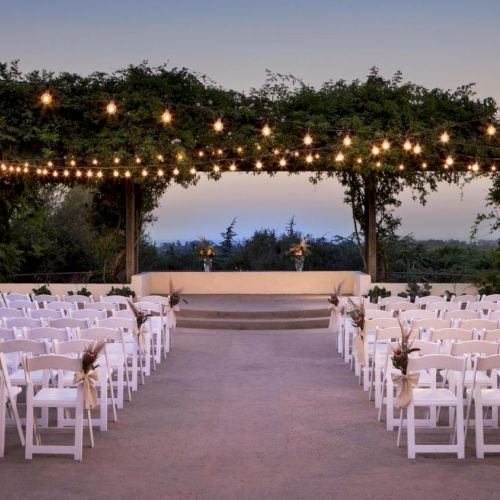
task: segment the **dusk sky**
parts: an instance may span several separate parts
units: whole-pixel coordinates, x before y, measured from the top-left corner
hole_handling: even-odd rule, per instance
[[[377,65],[385,77],[401,69],[405,79],[430,87],[454,88],[475,81],[479,97],[491,96],[500,102],[500,67],[498,63],[500,2],[492,0],[393,1],[313,0],[306,1],[254,0],[250,2],[224,1],[95,1],[77,2],[59,1],[43,2],[28,0],[20,2],[1,0],[0,61],[20,59],[22,70],[45,69],[86,74],[95,71],[109,72],[146,59],[154,65],[166,62],[171,66],[187,67],[207,75],[224,87],[245,90],[263,83],[266,69],[282,73],[292,73],[310,84],[319,85],[326,80],[364,78],[371,66]],[[342,203],[342,192],[332,179],[315,187],[308,183],[307,175],[273,178],[228,174],[219,182],[202,180],[199,185],[188,190],[176,187],[167,192],[157,213],[159,220],[149,231],[154,240],[192,239],[202,235],[215,239],[235,215],[239,218],[237,232],[244,237],[262,226],[282,229],[291,216],[295,214],[300,230],[317,235],[349,235],[352,231],[350,209]],[[483,179],[461,189],[447,185],[431,196],[429,206],[422,208],[412,202],[408,192],[403,195],[403,207],[397,212],[404,219],[400,234],[412,233],[419,238],[435,237],[467,239],[475,214],[483,208],[488,179]]]

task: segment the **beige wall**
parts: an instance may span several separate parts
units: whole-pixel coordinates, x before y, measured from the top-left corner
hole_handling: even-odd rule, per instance
[[[107,294],[112,287],[118,287],[129,286],[126,284],[68,284],[49,284],[49,287],[53,295],[67,295],[69,290],[75,292],[85,286],[91,292],[94,297]],[[32,293],[32,289],[38,288],[44,284],[37,283],[0,283],[0,291],[4,293],[11,292],[24,293]]]
[[[430,293],[433,295],[444,295],[447,290],[452,291],[455,295],[468,294],[477,294],[477,288],[475,285],[466,283],[431,283],[432,288]],[[395,295],[406,290],[408,284],[402,283],[374,283],[370,285],[370,289],[376,285],[380,287],[384,287],[392,293],[392,295]]]

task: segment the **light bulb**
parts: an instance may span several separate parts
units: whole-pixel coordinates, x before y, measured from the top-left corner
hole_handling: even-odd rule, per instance
[[[214,122],[213,127],[214,131],[218,133],[222,132],[224,128],[224,125],[221,119],[219,118]]]
[[[198,157],[202,158],[203,156],[204,158],[204,153],[205,155],[204,151],[200,150],[199,152],[198,150]]]
[[[428,165],[426,164],[428,163],[424,162],[422,164],[422,168],[425,169],[426,169]]]
[[[495,135],[496,135],[496,127],[494,125],[490,124],[489,124],[486,130],[486,134],[491,137]]]
[[[70,159],[70,163],[69,161],[71,167],[75,167],[76,166],[76,162],[73,158],[71,161]]]
[[[450,138],[449,134],[446,131],[442,133],[440,137],[440,141],[445,144],[449,142]]]
[[[143,169],[142,172],[142,176],[145,177],[148,175],[148,171],[145,169]]]
[[[113,173],[113,175],[115,178],[119,176],[119,172],[116,170],[114,170]]]
[[[58,172],[56,171],[53,172],[53,177],[56,177],[54,178],[58,177]]]
[[[161,169],[159,169],[157,173],[157,174],[159,177],[163,177],[164,175],[164,171]]]
[[[309,146],[311,146],[313,142],[313,140],[310,134],[308,133],[304,136],[303,141],[304,145]]]
[[[237,147],[237,153],[240,154],[243,152],[243,148],[241,147]]]
[[[179,170],[178,168],[174,168],[173,171],[173,175],[175,176],[179,175]]]
[[[412,149],[412,145],[409,139],[408,139],[404,142],[403,147],[403,149],[406,151],[410,151]]]
[[[405,168],[403,164],[400,164],[398,168],[399,168],[400,171],[404,170],[404,168]]]
[[[165,110],[161,116],[161,119],[164,124],[170,124],[172,121],[172,115],[168,109],[166,110]]]
[[[306,163],[310,164],[312,163],[314,159],[312,155],[313,154],[308,154],[305,159]]]
[[[98,178],[102,178],[103,176],[103,175],[102,171],[98,171],[96,175],[97,175]]]
[[[287,162],[285,158],[281,158],[279,161],[279,165],[282,167],[285,167],[287,164]]]
[[[494,165],[492,165],[490,170],[494,172],[495,171],[497,170],[496,166]]]
[[[363,160],[361,157],[358,157],[357,160],[356,160],[358,164],[362,164]]]
[[[69,176],[69,172],[68,170],[64,170],[63,175],[65,176],[63,177],[67,177]]]
[[[157,158],[158,162],[163,162],[164,160],[164,156],[160,154],[156,156],[158,157]]]
[[[416,144],[413,148],[413,152],[416,156],[417,155],[421,154],[422,150],[422,148],[420,144]]]
[[[255,166],[258,169],[262,169],[263,167],[263,163],[259,160],[257,160]]]
[[[336,156],[335,157],[335,161],[338,163],[343,162],[345,157],[344,158],[344,154],[342,152],[338,152]]]
[[[179,162],[183,160],[184,159],[184,155],[182,153],[178,153],[176,156],[176,157]]]
[[[480,168],[478,163],[476,161],[472,166],[472,170],[475,172],[479,171]]]
[[[216,165],[213,166],[213,171],[217,173],[218,172],[220,171],[220,166],[216,164]]]
[[[135,163],[137,164],[141,164],[142,161],[140,157],[136,157],[135,159]]]
[[[114,164],[118,165],[120,162],[120,158],[116,157],[114,157],[113,160]]]
[[[196,173],[196,171],[195,167],[192,167],[190,170],[190,174],[193,175],[197,174]]]
[[[454,159],[450,156],[448,156],[445,161],[445,164],[448,166],[452,166],[454,163]]]
[[[350,136],[348,135],[346,135],[343,140],[343,145],[346,147],[348,147],[352,145],[352,140]]]
[[[51,104],[53,99],[52,96],[49,91],[45,91],[41,96],[41,98],[40,98],[43,105],[49,105]]]
[[[87,177],[91,178],[93,176],[93,172],[90,170],[88,170],[87,173]]]
[[[97,159],[93,159],[92,162],[93,165],[97,165],[98,164],[98,160]]]
[[[113,100],[112,100],[107,104],[106,109],[106,111],[108,115],[112,115],[116,114],[117,110],[117,107]]]
[[[130,178],[131,174],[129,170],[128,169],[125,173],[125,177],[128,178]]]
[[[229,168],[230,171],[236,171],[237,168],[235,163],[232,163]]]
[[[381,146],[384,151],[386,151],[390,149],[391,145],[387,138],[382,141],[382,142]]]
[[[265,124],[262,129],[261,132],[264,137],[268,137],[271,135],[272,131],[269,125],[267,124]]]
[[[79,177],[77,178],[81,177],[82,173],[80,170],[77,170],[75,175],[77,176],[75,177]]]
[[[47,165],[49,168],[53,167],[53,163],[52,161],[48,161]]]
[[[373,156],[375,156],[379,155],[380,151],[380,148],[378,146],[374,145],[373,145],[371,149],[371,152]]]

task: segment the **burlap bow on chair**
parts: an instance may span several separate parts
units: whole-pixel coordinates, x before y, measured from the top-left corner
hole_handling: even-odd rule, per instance
[[[357,355],[358,361],[361,365],[365,365],[365,349],[364,340],[365,334],[364,329],[358,329],[353,342],[353,350]]]
[[[341,313],[342,307],[340,306],[333,306],[332,304],[331,309],[331,314],[329,324],[329,330],[333,332],[333,333],[337,333],[342,323],[342,311]]]
[[[397,394],[398,406],[400,409],[404,409],[408,407],[412,400],[413,391],[413,386],[418,384],[420,374],[418,372],[414,372],[407,375],[401,374],[392,374],[392,379],[397,389]]]
[[[149,333],[149,327],[147,323],[143,323],[139,329],[137,333],[138,339],[139,348],[141,352],[142,353],[146,353],[147,349],[146,339],[145,334]]]
[[[92,371],[85,373],[82,371],[74,375],[73,383],[77,384],[83,381],[83,389],[84,401],[85,409],[88,410],[97,407],[97,390],[94,383],[98,381],[99,377],[97,371]]]

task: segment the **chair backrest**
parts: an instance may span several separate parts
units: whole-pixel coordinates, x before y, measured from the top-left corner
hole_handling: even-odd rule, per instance
[[[44,303],[45,304],[58,301],[61,299],[58,295],[50,295],[46,294],[34,295],[34,293],[31,297],[33,302],[40,304]]]
[[[56,328],[67,328],[71,329],[82,328],[80,329],[88,328],[88,322],[86,319],[66,318],[61,318],[59,319],[51,319],[49,322],[49,326]]]
[[[478,300],[478,296],[476,295],[468,294],[464,294],[462,295],[454,296],[451,298],[451,302],[466,303],[473,302]]]
[[[14,308],[7,307],[3,308],[0,308],[0,318],[6,318],[21,317],[25,317],[25,314],[23,310],[16,309]]]
[[[432,328],[435,329],[450,328],[451,324],[450,320],[442,319],[436,319],[420,319],[416,320],[414,325],[415,329],[428,329]]]
[[[500,370],[500,353],[495,355],[487,356],[476,359],[476,367],[477,371]]]
[[[81,309],[82,310],[71,311],[69,312],[70,318],[81,319],[85,319],[93,321],[100,319],[105,319],[107,316],[107,312],[103,310]]]
[[[118,329],[126,330],[132,332],[137,329],[137,323],[135,319],[124,318],[116,317],[113,317],[101,320],[98,320],[97,325],[99,327]]]
[[[96,341],[111,340],[119,342],[122,342],[123,338],[122,334],[120,330],[115,328],[99,327],[95,327],[82,330],[77,330],[77,336],[79,339],[83,339]]]
[[[489,330],[485,331],[483,338],[484,341],[500,341],[500,327],[499,329]]]
[[[386,310],[392,311],[394,312],[398,311],[398,312],[414,310],[418,310],[419,308],[418,304],[413,303],[408,301],[404,302],[396,302],[386,305]]]
[[[26,353],[47,354],[47,346],[45,343],[32,340],[20,339],[14,340],[8,340],[0,343],[0,352],[6,353],[13,353],[17,352]]]
[[[488,301],[485,300],[483,301],[470,302],[467,306],[467,310],[480,311],[493,311],[497,310],[499,306],[496,302]]]
[[[80,372],[82,369],[82,365],[81,360],[65,356],[53,354],[48,354],[35,357],[25,357],[25,366],[27,379],[30,383],[30,373],[34,371],[45,370],[61,370],[75,372]]]
[[[48,309],[67,312],[71,310],[76,310],[77,308],[75,304],[74,303],[62,302],[57,301],[59,302],[52,302],[47,304],[46,307]]]
[[[6,304],[10,301],[14,301],[18,300],[25,301],[30,301],[31,299],[29,294],[22,294],[14,292],[4,293],[3,295],[4,299],[6,303]]]
[[[60,342],[56,340],[54,343],[54,350],[55,354],[64,355],[79,354],[86,350],[93,342],[85,339],[77,339],[75,340],[71,340]]]
[[[365,323],[365,331],[374,331],[378,328],[399,327],[398,319],[394,318],[374,318],[376,319],[366,320]]]
[[[439,302],[434,302],[427,305],[426,308],[428,310],[439,311],[443,311],[460,310],[461,308],[461,303],[457,302],[452,302],[443,301]]]
[[[444,315],[444,319],[457,320],[459,320],[478,319],[480,315],[480,311],[462,310],[457,310],[453,311],[445,311]]]
[[[135,320],[135,316],[132,310],[130,309],[122,309],[124,310],[114,311],[112,317],[121,318],[123,318]]]
[[[24,337],[29,340],[52,340],[56,339],[62,341],[69,340],[68,332],[66,329],[62,329],[51,327],[41,327],[37,328],[24,328]]]
[[[150,302],[140,301],[134,304],[135,307],[139,310],[143,312],[150,313],[156,313],[162,315],[163,315],[163,310],[164,308],[162,304]]]
[[[424,309],[420,309],[416,310],[411,310],[401,311],[399,314],[399,318],[402,320],[409,320],[432,319],[437,319],[437,311],[428,310]]]
[[[391,311],[387,311],[378,309],[375,309],[371,310],[365,310],[365,319],[370,319],[389,318],[393,318],[393,314]]]
[[[456,342],[452,344],[451,349],[451,355],[456,356],[467,354],[472,354],[493,355],[498,353],[499,345],[497,342],[491,342],[479,340],[472,340],[470,341]]]
[[[36,328],[42,326],[42,320],[38,319],[23,317],[16,318],[9,318],[4,320],[4,323],[7,328]]]
[[[420,350],[413,353],[409,354],[411,355],[418,356],[422,356],[432,354],[439,354],[440,350],[440,345],[438,342],[434,342],[418,339],[412,340],[412,347]]]
[[[496,321],[476,319],[470,320],[463,320],[459,321],[459,327],[463,329],[470,329],[468,330],[474,329],[478,330],[483,329],[488,330],[492,330],[497,328],[497,323]]]
[[[365,311],[376,310],[380,310],[380,308],[378,304],[370,302],[367,299],[366,301],[365,299],[364,304]],[[170,307],[164,305],[165,308]]]
[[[96,302],[92,302],[94,303],[89,303],[84,305],[84,308],[87,309],[102,311],[114,311],[118,309],[117,305],[116,303]]]
[[[438,302],[442,302],[445,298],[441,296],[432,295],[428,295],[430,296],[416,297],[415,302],[417,304],[422,307],[423,306],[431,303]]]
[[[11,328],[1,328],[0,326],[0,339],[3,340],[13,340],[16,338],[14,330]]]
[[[463,372],[465,368],[466,359],[461,357],[442,354],[430,354],[432,355],[427,355],[415,357],[416,358],[410,357],[408,364],[407,373],[416,372],[416,371],[433,369],[440,370],[451,370],[459,372]]]
[[[473,339],[473,330],[468,330],[456,328],[445,328],[443,329],[431,329],[431,341],[435,341],[439,340],[444,341],[467,341]]]
[[[7,303],[10,308],[26,310],[34,310],[38,309],[38,304],[33,302],[29,300],[8,300]]]
[[[150,302],[157,303],[168,306],[170,305],[169,298],[168,296],[153,295],[149,295],[147,296],[143,296],[139,298],[139,301],[144,302]],[[369,301],[365,301],[365,307],[368,302]]]
[[[44,320],[62,318],[64,314],[60,311],[49,309],[44,309],[46,308],[42,309],[34,310],[29,311],[29,315],[31,318],[40,319],[46,319]]]
[[[63,297],[63,301],[68,303],[79,304],[84,304],[91,303],[93,302],[93,298],[92,296],[88,296],[76,294],[72,295],[68,295]]]
[[[127,308],[130,306],[128,301],[133,301],[133,297],[126,297],[118,295],[108,295],[110,296],[101,295],[100,298],[100,302],[118,305],[123,305]]]
[[[480,300],[483,301],[483,300],[487,301],[496,302],[500,302],[500,294],[490,294],[488,295],[483,295]]]
[[[490,320],[499,321],[500,319],[500,310],[495,310],[497,311],[492,311],[490,314]]]
[[[378,342],[386,341],[397,340],[401,338],[401,329],[398,327],[393,327],[381,328],[377,327],[376,332],[375,341]]]
[[[378,305],[381,307],[386,306],[389,304],[401,302],[409,302],[410,298],[409,297],[405,298],[397,296],[388,296],[390,297],[385,297],[383,298],[379,297],[378,301]]]

